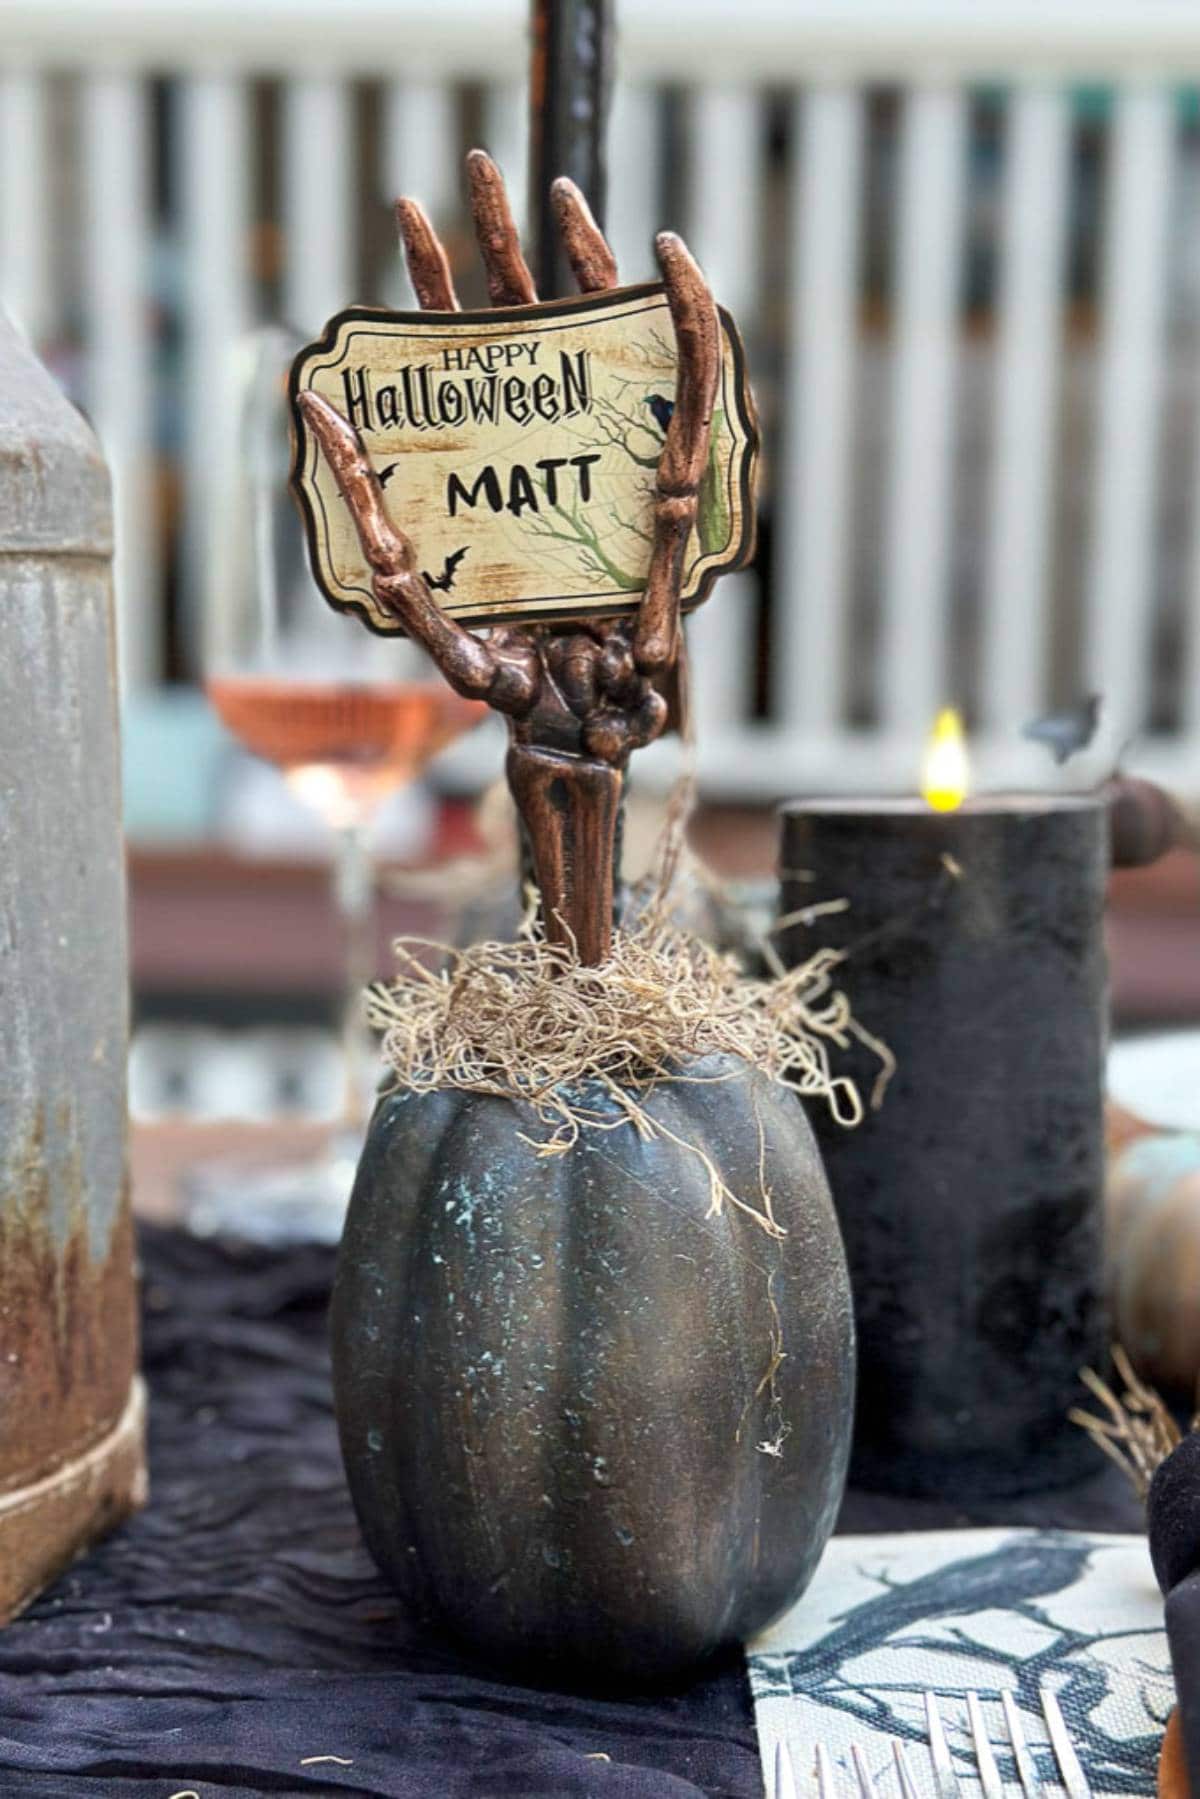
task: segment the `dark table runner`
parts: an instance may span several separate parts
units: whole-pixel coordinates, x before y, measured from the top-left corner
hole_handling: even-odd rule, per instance
[[[173,1232],[143,1231],[144,1361],[150,1388],[150,1507],[65,1575],[22,1619],[0,1634],[0,1796],[27,1799],[171,1799],[171,1795],[368,1795],[399,1799],[560,1799],[593,1794],[613,1799],[761,1799],[762,1785],[749,1692],[738,1657],[678,1691],[638,1699],[589,1696],[513,1685],[409,1624],[362,1549],[342,1477],[331,1413],[325,1318],[333,1254],[313,1247],[277,1253],[200,1243]],[[1139,1529],[1140,1509],[1114,1469],[1082,1489],[960,1513],[951,1507],[849,1495],[841,1528],[856,1531],[1000,1522]]]

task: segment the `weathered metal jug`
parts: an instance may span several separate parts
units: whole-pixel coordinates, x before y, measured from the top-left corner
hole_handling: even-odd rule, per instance
[[[95,439],[5,318],[0,316],[0,1622],[17,1612],[79,1549],[140,1503],[144,1495],[142,1391],[136,1376],[136,1323],[126,1149],[127,968],[111,574],[112,532],[108,475]]]

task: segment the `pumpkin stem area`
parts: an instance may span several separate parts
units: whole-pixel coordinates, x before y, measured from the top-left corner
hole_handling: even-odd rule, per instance
[[[613,934],[604,961],[586,963],[570,940],[551,942],[532,926],[513,942],[490,941],[457,948],[411,937],[397,941],[395,977],[367,990],[367,1021],[382,1034],[382,1052],[393,1090],[420,1092],[451,1088],[510,1098],[531,1108],[529,1144],[540,1157],[566,1153],[586,1128],[651,1130],[639,1098],[664,1082],[693,1080],[690,1070],[706,1056],[727,1056],[828,1105],[837,1120],[850,1129],[866,1111],[855,1080],[835,1069],[836,1055],[858,1041],[877,1054],[880,1072],[869,1104],[878,1105],[893,1066],[889,1051],[856,1021],[847,996],[834,982],[842,952],[821,949],[805,964],[764,979],[747,978],[736,959],[674,922],[660,893]],[[738,1201],[712,1169],[714,1210]],[[752,1208],[765,1229],[774,1230],[768,1206]],[[605,1094],[603,1112],[582,1096]]]

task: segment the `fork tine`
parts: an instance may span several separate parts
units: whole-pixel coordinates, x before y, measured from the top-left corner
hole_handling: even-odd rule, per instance
[[[778,1738],[776,1744],[774,1766],[774,1778],[771,1799],[798,1799],[793,1766],[786,1742],[783,1738]]]
[[[939,1799],[957,1799],[958,1785],[946,1739],[935,1694],[928,1690],[925,1695],[925,1704],[930,1753]]]
[[[967,1693],[967,1705],[979,1777],[985,1799],[1003,1799],[1003,1786],[989,1738],[978,1695],[973,1691]]]
[[[893,1739],[893,1750],[902,1799],[919,1799],[909,1764],[904,1744],[898,1739]]]
[[[792,1767],[792,1757],[781,1735],[775,1742],[775,1775],[770,1792],[770,1799],[797,1799],[795,1788],[795,1771]]]
[[[832,1764],[828,1751],[822,1743],[817,1743],[816,1748],[816,1768],[819,1799],[837,1799],[837,1786]]]
[[[851,1751],[854,1766],[861,1799],[874,1799],[874,1789],[873,1782],[861,1751],[857,1745],[853,1745]]]
[[[1043,1712],[1065,1791],[1070,1799],[1091,1799],[1090,1787],[1071,1741],[1056,1695],[1051,1688],[1041,1687],[1040,1692]]]
[[[1027,1799],[1041,1799],[1041,1784],[1034,1762],[1027,1745],[1020,1717],[1010,1692],[1006,1690],[1001,1693],[1002,1704],[1020,1782]]]

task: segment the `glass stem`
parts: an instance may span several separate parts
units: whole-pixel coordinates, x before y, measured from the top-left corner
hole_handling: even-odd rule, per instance
[[[340,826],[337,835],[337,852],[334,868],[334,893],[343,936],[344,989],[342,999],[342,1037],[346,1071],[346,1099],[343,1126],[359,1134],[364,1133],[374,1101],[374,1043],[365,1021],[363,992],[375,973],[375,873],[364,824],[356,822]]]

